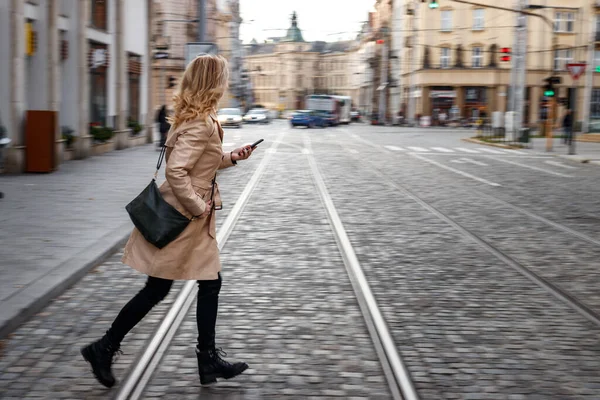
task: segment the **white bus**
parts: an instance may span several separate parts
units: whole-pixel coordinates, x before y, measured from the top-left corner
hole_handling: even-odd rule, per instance
[[[349,124],[351,121],[351,106],[352,102],[351,97],[347,96],[331,96],[340,102],[339,123],[344,124]]]
[[[347,96],[317,95],[308,95],[306,98],[306,109],[310,110],[327,112],[333,114],[336,120],[336,125],[340,123],[345,124],[350,123],[351,118],[350,114],[351,108],[351,98]]]

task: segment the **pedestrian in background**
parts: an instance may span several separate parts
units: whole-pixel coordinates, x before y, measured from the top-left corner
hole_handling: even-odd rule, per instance
[[[121,342],[127,333],[158,303],[168,294],[174,280],[196,280],[199,287],[196,312],[198,335],[196,350],[201,384],[213,383],[219,378],[229,379],[238,375],[249,367],[245,362],[230,363],[221,358],[225,354],[215,345],[215,329],[221,280],[221,266],[216,238],[216,222],[213,210],[220,209],[220,196],[215,179],[217,170],[235,165],[237,161],[247,159],[252,153],[251,145],[245,146],[228,153],[222,153],[223,131],[217,119],[216,108],[226,89],[229,75],[226,61],[222,56],[202,55],[193,60],[186,69],[174,98],[174,115],[170,122],[173,126],[166,140],[166,182],[161,185],[160,192],[165,200],[188,218],[195,217],[178,237],[161,249],[147,242],[138,230],[134,229],[125,248],[123,262],[148,276],[145,287],[124,306],[104,336],[81,350],[83,357],[89,362],[98,381],[109,388],[116,382],[111,369],[114,355],[119,351]]]
[[[564,134],[563,143],[570,145],[573,139],[573,119],[572,110],[568,109],[566,114],[563,120],[563,126]]]
[[[171,127],[170,123],[168,121],[168,113],[166,105],[163,105],[158,113],[156,122],[159,124],[160,140],[160,147],[163,147],[165,145],[167,134]]]

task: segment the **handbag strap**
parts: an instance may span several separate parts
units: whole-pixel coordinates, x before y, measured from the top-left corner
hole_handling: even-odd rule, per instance
[[[158,173],[164,159],[166,150],[166,146],[162,146],[157,163],[156,170],[154,174],[154,179],[157,179]]]

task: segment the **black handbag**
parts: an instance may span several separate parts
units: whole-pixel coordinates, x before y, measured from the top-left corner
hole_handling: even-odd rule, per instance
[[[164,200],[156,184],[156,178],[165,155],[166,147],[163,146],[160,153],[155,174],[149,185],[134,199],[126,206],[126,210],[135,226],[147,241],[160,249],[164,247],[180,235],[183,231],[194,218],[190,219],[183,215],[175,208]],[[211,201],[214,194],[214,185],[215,179],[213,179],[213,186],[211,196]]]

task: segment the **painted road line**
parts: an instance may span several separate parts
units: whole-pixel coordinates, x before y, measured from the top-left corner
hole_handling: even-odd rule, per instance
[[[449,160],[452,162],[461,164],[468,163],[469,163],[481,166],[488,166],[488,164],[468,158],[459,158],[461,159],[457,159]]]
[[[493,154],[506,154],[502,151],[492,149],[484,148],[482,148],[479,150]]]
[[[572,166],[563,164],[563,163],[555,161],[545,161],[547,164],[556,166],[568,169],[579,169],[576,167]]]
[[[409,153],[409,155],[416,158],[426,162],[430,163],[439,167],[463,176],[491,186],[498,187],[503,186],[499,184],[473,175],[439,163],[433,160],[428,159],[417,154]]]
[[[573,176],[565,174],[552,171],[537,167],[519,163],[517,162],[511,161],[501,158],[495,158],[495,157],[492,159],[502,162],[507,163],[513,165],[519,166],[523,168],[529,169],[545,173],[556,176],[570,178]],[[486,157],[490,157],[492,156],[488,156]]]
[[[505,151],[510,154],[528,155],[529,153],[520,150],[510,149],[506,149]]]
[[[479,151],[471,149],[465,148],[456,148],[456,150],[457,150],[468,153],[475,154],[479,154]]]
[[[383,146],[387,149],[393,151],[404,151],[406,150],[400,147],[394,146],[388,145],[390,146]]]
[[[353,154],[359,154],[359,151],[355,149],[348,149],[349,152]]]
[[[408,147],[408,149],[413,151],[416,152],[427,152],[428,150],[424,148],[420,147]]]
[[[447,153],[451,153],[455,152],[453,150],[441,147],[432,147],[432,149],[441,152]]]

